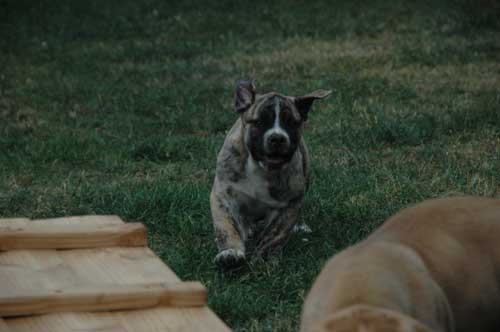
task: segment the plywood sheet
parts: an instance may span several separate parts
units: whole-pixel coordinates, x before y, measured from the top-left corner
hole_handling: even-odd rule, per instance
[[[0,332],[9,332],[10,330],[10,329],[5,321],[1,318],[0,319]]]
[[[154,309],[125,311],[106,313],[61,313],[29,317],[27,318],[13,318],[5,320],[11,332],[24,332],[28,331],[47,332],[84,332],[88,331],[111,332],[227,332],[231,330],[206,307],[200,308],[169,308],[159,307]]]
[[[66,288],[74,286],[112,284],[122,285],[131,284],[173,282],[180,281],[173,271],[160,260],[149,248],[144,247],[133,248],[116,247],[112,248],[73,250],[15,250],[0,253],[0,293],[22,292],[32,289],[40,289],[53,290],[59,288]]]
[[[90,289],[96,291],[114,288],[171,283],[179,283],[181,279],[147,247],[122,247],[64,250],[45,249],[41,250],[15,250],[0,252],[0,295],[5,296],[14,296],[34,292],[40,294],[66,290]],[[207,307],[189,307],[177,308],[161,306],[149,309],[103,312],[61,312],[32,316],[0,319],[0,332],[15,331],[62,331],[66,332],[99,331],[151,331],[229,331],[226,325]],[[22,218],[0,219],[0,228],[21,227],[34,230],[46,227],[55,227],[60,226],[62,230],[74,224],[75,229],[110,226],[125,225],[118,216],[81,216],[74,217],[39,220],[31,220]]]

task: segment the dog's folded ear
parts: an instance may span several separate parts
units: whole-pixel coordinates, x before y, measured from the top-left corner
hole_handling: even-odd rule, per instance
[[[311,109],[314,100],[318,99],[322,99],[330,95],[332,91],[330,90],[317,90],[313,92],[303,96],[295,97],[295,104],[304,121],[308,120],[307,119],[308,114]]]
[[[235,111],[240,114],[248,110],[253,103],[255,99],[256,89],[254,80],[240,80],[237,87],[235,97]]]

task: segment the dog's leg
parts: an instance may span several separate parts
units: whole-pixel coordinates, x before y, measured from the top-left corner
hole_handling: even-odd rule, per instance
[[[244,239],[245,235],[240,233],[245,231],[240,227],[238,227],[238,222],[231,211],[230,212],[229,204],[212,192],[210,199],[216,242],[219,252],[215,258],[215,263],[220,266],[227,268],[242,264],[245,259],[245,252]]]
[[[302,198],[296,202],[278,213],[275,217],[268,221],[268,225],[262,234],[262,238],[259,243],[256,250],[256,254],[263,257],[281,250],[292,234],[297,222],[300,207],[302,203]]]

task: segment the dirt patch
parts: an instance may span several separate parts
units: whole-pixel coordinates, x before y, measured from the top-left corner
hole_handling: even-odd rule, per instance
[[[203,65],[228,69],[228,66],[244,65],[249,66],[269,66],[279,64],[280,66],[291,67],[297,64],[303,64],[312,63],[318,66],[330,63],[336,59],[345,58],[349,58],[354,60],[359,59],[390,54],[393,47],[394,34],[382,34],[375,37],[368,37],[352,39],[318,40],[307,38],[290,38],[277,45],[272,51],[255,54],[250,54],[242,52],[236,52],[224,58],[206,57],[202,60]]]

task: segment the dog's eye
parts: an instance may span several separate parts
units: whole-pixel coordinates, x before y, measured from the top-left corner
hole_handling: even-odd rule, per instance
[[[257,119],[251,122],[254,125],[259,127],[263,127],[265,124],[265,122],[261,119]]]
[[[287,117],[285,120],[286,125],[290,126],[291,127],[296,127],[300,126],[300,121],[297,120],[291,117]]]

